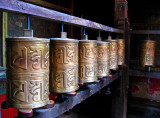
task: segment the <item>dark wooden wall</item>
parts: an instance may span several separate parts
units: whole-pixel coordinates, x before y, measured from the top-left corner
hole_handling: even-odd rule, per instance
[[[144,0],[140,0],[142,1],[140,2],[137,0],[128,0],[129,6],[129,14],[131,29],[136,30],[159,30],[160,28],[160,8],[158,2],[158,0],[153,1],[149,0],[148,1]],[[135,76],[131,77],[132,83],[131,85],[132,89],[132,96],[140,98],[154,100],[159,101],[160,97],[160,82],[158,78],[151,78],[149,81],[148,77],[133,77]],[[155,67],[152,68],[152,71],[160,72],[160,39],[160,35],[152,35],[144,34],[134,35],[135,34],[131,35],[131,51],[130,49],[131,57],[131,61],[130,59],[131,65],[130,64],[131,69],[145,70],[142,68],[139,62],[140,59],[141,43],[144,40],[149,36],[151,40],[152,40],[156,41],[156,45],[155,62]]]

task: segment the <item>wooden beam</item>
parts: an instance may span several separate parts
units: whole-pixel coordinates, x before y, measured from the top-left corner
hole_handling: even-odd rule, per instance
[[[56,10],[52,10],[39,6],[35,5],[21,1],[17,0],[0,0],[0,9],[12,11],[23,13],[40,17],[49,19],[66,23],[70,24],[75,25],[81,26],[93,29],[105,31],[118,33],[122,33],[125,31],[118,29],[114,28],[97,23],[89,20],[84,19],[70,15],[55,11]]]
[[[76,105],[80,103],[92,95],[99,91],[104,87],[110,84],[115,80],[119,78],[121,75],[121,71],[120,71],[116,73],[115,73],[112,78],[105,78],[99,82],[97,83],[93,83],[86,86],[88,87],[84,90],[79,90],[77,91],[77,95],[72,97],[67,97],[67,98],[64,102],[60,103],[56,103],[54,107],[52,108],[46,109],[38,108],[40,109],[35,109],[34,111],[36,115],[35,114],[34,118],[43,118],[56,117],[71,109]]]
[[[129,73],[130,76],[143,77],[149,78],[147,77],[153,78],[160,79],[160,73],[158,72],[150,72],[137,70],[130,70]]]
[[[160,34],[160,30],[133,30],[132,29],[131,34]]]
[[[52,8],[52,9],[61,11],[66,12],[72,14],[72,9],[66,8],[59,5],[58,5],[51,3],[41,0],[20,0],[23,1],[35,4],[41,6],[48,8]]]

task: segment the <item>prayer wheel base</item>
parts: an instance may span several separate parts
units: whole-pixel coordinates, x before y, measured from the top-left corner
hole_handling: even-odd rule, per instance
[[[82,91],[88,89],[88,85],[87,87],[88,84],[85,83],[84,82],[82,87],[81,85],[78,91]]]
[[[103,76],[98,76],[98,79],[101,80],[105,77]]]
[[[153,66],[145,66],[143,71],[146,72],[151,72],[151,67]]]
[[[94,79],[85,79],[81,80],[81,83],[92,83],[96,81],[97,81],[97,77]]]
[[[99,80],[98,80],[93,83],[99,83],[101,81]]]
[[[40,108],[46,109],[54,107],[55,103],[53,100],[49,100],[48,104]]]
[[[109,78],[112,78],[114,76],[111,74],[110,73]]]
[[[66,96],[76,96],[77,94],[77,92],[72,92],[68,93],[65,93]]]
[[[65,89],[61,90],[63,89],[57,90],[58,89],[54,90],[53,89],[53,93],[64,94],[66,93],[70,93],[74,92],[79,89],[79,86],[76,86],[76,87],[69,89]]]
[[[19,109],[18,112],[18,117],[23,117],[27,118],[28,117],[32,117],[33,115],[33,110],[31,109]]]
[[[85,84],[83,83],[78,83],[79,87],[83,86]]]
[[[56,103],[61,103],[65,101],[67,99],[65,95],[61,93],[62,94],[58,94],[57,98],[55,100]]]
[[[109,74],[108,76],[104,76],[103,79],[105,78],[109,78]]]
[[[123,66],[124,65],[120,65],[118,66],[120,71],[121,69],[122,71]]]
[[[119,69],[119,67],[118,67],[114,69],[111,69],[110,71],[111,76],[112,75],[116,73]]]

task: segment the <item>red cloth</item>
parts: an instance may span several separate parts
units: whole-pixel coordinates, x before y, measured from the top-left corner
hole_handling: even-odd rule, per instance
[[[17,109],[11,108],[7,109],[1,109],[1,118],[13,118],[17,116]],[[1,94],[0,97],[0,104],[4,101],[6,100],[6,94]]]

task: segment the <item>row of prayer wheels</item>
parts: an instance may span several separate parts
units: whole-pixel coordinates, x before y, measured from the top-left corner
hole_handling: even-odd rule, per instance
[[[49,99],[49,92],[60,93],[67,93],[76,91],[79,88],[78,83],[88,83],[97,81],[97,77],[104,77],[109,76],[109,70],[111,69],[116,70],[118,67],[118,65],[123,65],[125,57],[125,43],[123,39],[102,41],[92,40],[78,40],[66,38],[54,38],[48,39],[28,37],[18,37],[14,38],[6,38],[7,46],[7,68],[6,72],[7,76],[7,103],[12,107],[18,109],[28,109],[36,108],[44,106],[48,103]]]

